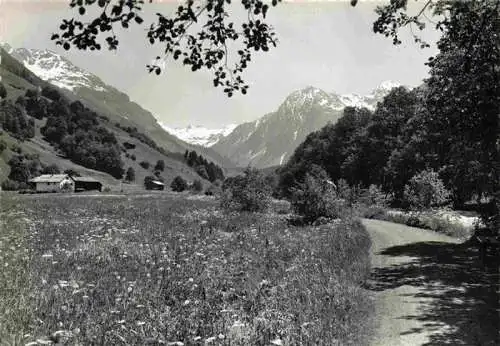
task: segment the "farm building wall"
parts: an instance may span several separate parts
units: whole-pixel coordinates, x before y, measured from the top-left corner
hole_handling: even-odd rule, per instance
[[[36,191],[41,192],[51,192],[60,191],[60,183],[58,182],[37,182],[36,185]]]
[[[93,190],[102,191],[102,183],[98,182],[88,181],[82,181],[76,180],[75,185],[75,191],[91,191]]]
[[[74,181],[71,179],[65,179],[59,182],[36,182],[35,185],[35,190],[38,192],[55,192],[70,191],[74,191]]]

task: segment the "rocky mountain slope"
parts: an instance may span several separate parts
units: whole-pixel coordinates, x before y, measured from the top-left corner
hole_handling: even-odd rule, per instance
[[[308,134],[321,128],[329,122],[335,123],[342,115],[343,109],[347,106],[364,107],[373,110],[378,102],[393,88],[399,86],[398,83],[387,81],[378,86],[371,94],[365,96],[354,94],[341,95],[326,92],[317,88],[309,87],[294,92],[288,96],[276,111],[263,116],[257,120],[239,125],[228,135],[218,141],[212,148],[238,165],[243,166],[251,165],[260,168],[279,165],[283,164],[291,156],[298,145],[303,142]]]
[[[14,48],[4,43],[0,45],[10,55],[22,63],[25,67],[41,79],[58,87],[70,98],[77,99],[100,114],[107,116],[111,122],[127,127],[135,127],[152,138],[158,145],[168,151],[184,153],[186,149],[202,153],[206,158],[224,166],[234,166],[231,162],[213,150],[196,144],[188,143],[165,131],[152,114],[130,99],[128,95],[105,83],[97,76],[76,66],[72,62],[53,51],[21,48]]]

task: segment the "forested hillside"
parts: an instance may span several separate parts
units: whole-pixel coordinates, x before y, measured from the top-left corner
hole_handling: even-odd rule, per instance
[[[97,76],[77,66],[61,55],[49,50],[43,50],[20,48],[13,48],[7,44],[0,44],[0,54],[8,70],[26,80],[42,87],[50,82],[54,86],[58,87],[60,92],[71,101],[79,101],[85,106],[102,116],[106,116],[113,123],[125,128],[136,128],[137,132],[143,134],[152,140],[160,147],[170,152],[182,154],[186,149],[197,151],[218,164],[229,167],[233,165],[227,158],[223,157],[211,149],[187,143],[165,131],[152,114],[130,99],[128,95],[117,89],[105,83]],[[23,89],[13,90],[15,97],[24,93]],[[15,80],[19,84],[26,84],[21,80]],[[39,77],[31,72],[40,73]]]
[[[154,174],[167,181],[178,175],[182,176],[189,181],[199,178],[199,173],[185,163],[181,153],[171,153],[163,148],[147,135],[134,127],[126,127],[110,121],[108,117],[95,111],[56,87],[40,79],[21,64],[0,48],[2,55],[0,70],[0,154],[0,180],[4,189],[13,189],[26,188],[26,181],[42,173],[58,173],[64,171],[69,171],[96,176],[106,184],[117,185],[124,178],[129,183],[142,187],[144,177]],[[163,161],[163,171],[155,171],[154,162]],[[152,162],[147,165],[141,165],[142,162]]]

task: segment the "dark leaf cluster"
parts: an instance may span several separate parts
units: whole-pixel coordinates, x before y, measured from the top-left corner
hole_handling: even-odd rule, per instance
[[[257,212],[264,212],[268,210],[271,200],[272,188],[268,183],[265,176],[262,172],[255,168],[247,167],[243,173],[237,176],[228,178],[225,180],[222,186],[222,193],[220,197],[220,201],[222,208],[229,211],[234,210],[238,211]]]
[[[180,176],[176,176],[171,183],[170,188],[171,186],[172,191],[177,192],[181,192],[187,189],[188,188],[188,184],[186,180]]]

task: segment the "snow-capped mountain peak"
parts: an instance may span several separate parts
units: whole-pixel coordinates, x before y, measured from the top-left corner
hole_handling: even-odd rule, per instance
[[[389,91],[395,88],[402,86],[400,83],[394,81],[388,80],[387,81],[383,81],[375,90],[382,90]]]
[[[229,135],[218,141],[212,148],[243,167],[250,165],[258,167],[266,167],[284,164],[293,153],[297,146],[305,140],[308,134],[321,128],[329,123],[335,123],[343,114],[343,109],[348,106],[355,107],[362,107],[374,110],[377,104],[395,87],[401,84],[390,81],[383,82],[368,95],[329,93],[315,87],[308,87],[292,92],[276,110],[252,122],[240,125]]]
[[[32,72],[42,79],[56,86],[75,92],[75,88],[86,87],[98,91],[105,91],[108,89],[106,84],[101,81],[98,77],[76,66],[68,60],[56,52],[49,50],[44,50],[20,48],[13,49],[10,45],[3,43],[1,45],[6,51],[24,64]]]
[[[161,124],[164,130],[173,135],[188,143],[196,145],[200,145],[205,147],[209,147],[214,145],[222,138],[230,134],[237,126],[236,124],[232,124],[219,128],[211,129],[200,126],[194,125],[190,125],[184,128],[175,127],[173,128],[168,126],[164,124]]]
[[[338,110],[344,107],[339,101],[337,97],[322,90],[311,86],[292,92],[285,100],[279,108],[278,112],[282,114],[287,114],[289,117],[301,119],[305,109],[315,106],[331,110]]]
[[[367,95],[351,94],[345,94],[340,96],[340,99],[344,106],[358,107],[362,107],[367,108],[373,111],[375,109],[377,102],[381,100],[385,96],[394,88],[402,86],[400,83],[388,80],[389,81],[384,81],[375,88],[371,93]]]

